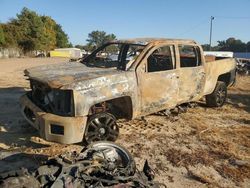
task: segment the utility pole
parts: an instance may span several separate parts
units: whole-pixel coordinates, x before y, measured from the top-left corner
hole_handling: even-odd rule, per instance
[[[211,51],[211,47],[212,35],[212,26],[214,18],[215,17],[211,16],[210,21],[210,40],[209,47],[209,51]]]

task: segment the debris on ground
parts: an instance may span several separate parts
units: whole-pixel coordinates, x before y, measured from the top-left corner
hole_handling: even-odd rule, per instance
[[[0,187],[41,187],[45,188],[49,187],[53,188],[62,187],[70,188],[81,187],[107,187],[126,188],[130,187],[155,188],[166,187],[165,185],[154,181],[154,172],[150,167],[147,160],[141,172],[136,167],[134,160],[130,153],[124,148],[112,142],[97,142],[83,149],[80,153],[74,152],[69,152],[54,158],[49,159],[46,163],[39,167],[34,171],[28,171],[28,169],[23,169],[0,174]]]

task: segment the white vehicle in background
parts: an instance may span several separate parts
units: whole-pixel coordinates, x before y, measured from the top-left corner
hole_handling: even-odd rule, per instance
[[[234,57],[234,53],[229,51],[204,51],[204,55],[207,56],[215,56],[217,60],[218,59],[228,58],[232,58]]]

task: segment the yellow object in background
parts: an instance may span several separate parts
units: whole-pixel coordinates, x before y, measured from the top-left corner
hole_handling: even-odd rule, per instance
[[[70,52],[68,51],[50,51],[50,57],[65,57],[70,58]]]

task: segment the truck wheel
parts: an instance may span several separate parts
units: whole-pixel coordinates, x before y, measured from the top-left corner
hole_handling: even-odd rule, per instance
[[[134,175],[136,171],[136,167],[135,162],[132,156],[128,150],[122,146],[121,146],[118,144],[112,142],[106,141],[102,141],[100,142],[96,142],[89,145],[84,152],[88,152],[86,151],[93,149],[98,153],[102,153],[104,158],[104,159],[108,159],[114,166],[119,167],[119,171],[117,168],[117,172],[116,172],[118,176],[132,176]],[[119,173],[121,172],[122,174]]]
[[[223,106],[224,102],[225,103],[227,96],[227,88],[225,83],[221,81],[218,81],[214,90],[212,94],[206,95],[206,102],[207,106],[212,107],[219,107]]]
[[[117,139],[119,132],[119,128],[116,122],[116,119],[112,114],[104,112],[102,113],[95,114],[91,116],[90,116],[88,121],[85,133],[85,140],[88,144],[93,142],[96,141],[103,141],[105,140],[110,141],[114,141]]]

